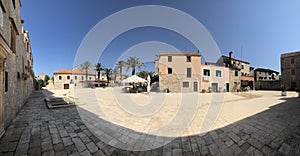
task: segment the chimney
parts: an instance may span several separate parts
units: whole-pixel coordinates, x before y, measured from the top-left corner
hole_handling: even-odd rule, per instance
[[[229,54],[229,67],[232,67],[233,66],[232,61],[232,51],[230,51]]]

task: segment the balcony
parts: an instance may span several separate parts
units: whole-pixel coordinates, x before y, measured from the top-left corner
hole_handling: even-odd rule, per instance
[[[203,81],[209,81],[210,79],[210,77],[208,76],[204,76],[202,77]]]

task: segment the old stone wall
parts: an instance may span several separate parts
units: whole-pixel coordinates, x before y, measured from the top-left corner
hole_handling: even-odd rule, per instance
[[[281,90],[281,81],[256,81],[255,84],[255,89],[258,90]]]
[[[5,88],[3,92],[0,93],[3,94],[3,99],[1,99],[3,104],[3,114],[2,114],[4,121],[4,127],[6,127],[10,124],[33,90],[32,61],[31,48],[29,48],[30,42],[28,34],[24,31],[21,23],[20,12],[20,1],[16,0],[14,6],[12,1],[1,1],[6,13],[3,16],[3,24],[0,28],[1,37],[6,43],[0,43],[10,48],[5,57],[3,67],[3,71],[4,79],[2,82],[1,87]],[[11,42],[12,40],[12,36],[15,36],[15,42]],[[16,30],[14,35],[12,35],[12,30]],[[5,87],[5,83],[7,86]]]

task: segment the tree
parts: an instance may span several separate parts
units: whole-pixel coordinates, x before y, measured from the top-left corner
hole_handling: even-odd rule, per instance
[[[101,63],[97,63],[95,67],[96,72],[97,70],[98,81],[100,81],[100,72],[104,70],[103,65],[102,67]]]
[[[108,84],[111,78],[112,69],[110,68],[105,68],[104,71],[107,78],[107,82]]]
[[[86,81],[87,83],[88,79],[88,72],[92,66],[93,66],[91,62],[87,61],[86,61],[80,65],[80,69],[85,71]]]
[[[50,77],[47,75],[45,75],[44,80],[44,85],[47,85],[49,80],[50,80]]]
[[[50,80],[50,77],[47,75],[45,75],[44,80],[46,83]]]
[[[127,71],[130,67],[132,71],[132,75],[136,74],[135,73],[136,68],[142,68],[140,67],[144,66],[144,62],[143,64],[139,59],[140,58],[134,57],[129,57],[126,62],[125,65],[126,63]]]
[[[141,71],[137,73],[137,77],[138,76],[142,78],[147,79],[147,78],[149,74],[151,79],[152,77],[154,73],[155,72],[145,71]]]
[[[125,62],[121,60],[119,61],[118,61],[115,68],[118,68],[119,70],[120,78],[121,82],[123,78],[122,75],[123,77],[123,72],[122,72],[124,65],[125,67]]]

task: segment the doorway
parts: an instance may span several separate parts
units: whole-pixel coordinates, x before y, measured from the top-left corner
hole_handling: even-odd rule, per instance
[[[5,77],[3,76],[5,75],[4,72],[4,59],[0,57],[0,83],[1,81],[0,86],[0,138],[1,138],[5,131],[4,130],[4,121],[3,117],[4,111],[4,105],[3,107],[4,101],[4,87],[5,89],[4,83],[2,83]]]
[[[226,83],[226,92],[229,92],[229,83]]]
[[[211,84],[212,86],[212,92],[218,92],[218,83],[213,83]]]
[[[194,82],[193,85],[193,90],[194,92],[198,92],[198,82]]]

